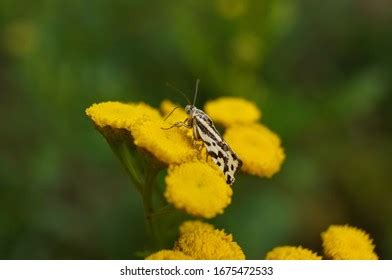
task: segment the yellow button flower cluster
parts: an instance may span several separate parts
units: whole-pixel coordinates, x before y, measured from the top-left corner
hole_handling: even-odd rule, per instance
[[[326,231],[321,234],[323,245],[324,254],[326,259],[341,260],[376,260],[379,258],[374,251],[375,246],[367,233],[360,229],[346,225],[331,225]],[[320,260],[322,257],[308,249],[292,246],[280,246],[282,247],[277,247],[266,254],[266,259],[271,260]]]
[[[173,250],[161,250],[147,257],[148,260],[169,259],[178,259],[182,256],[182,259],[211,260],[244,260],[245,256],[241,248],[233,239],[232,234],[227,234],[222,230],[215,229],[212,225],[198,221],[187,221],[180,226],[180,235],[174,246]]]
[[[166,122],[159,111],[143,103],[104,102],[90,106],[85,112],[102,132],[107,128],[118,130],[124,130],[128,132],[128,139],[137,147],[151,155],[159,162],[169,167],[166,182],[165,196],[168,202],[192,215],[201,217],[210,218],[222,213],[231,202],[232,190],[225,182],[222,172],[213,164],[205,160],[205,154],[195,148],[191,129],[161,129],[169,127],[174,121],[183,120],[188,116],[182,109],[177,111]],[[174,104],[166,100],[161,107],[165,116],[172,110]],[[112,134],[103,133],[107,139]]]
[[[144,103],[104,102],[90,106],[85,112],[109,141],[112,134],[107,133],[106,129],[125,131],[129,134],[125,136],[135,147],[151,156],[163,166],[168,166],[168,173],[165,179],[166,187],[164,195],[168,202],[191,215],[207,218],[211,218],[223,213],[224,209],[231,203],[232,189],[226,184],[223,174],[207,155],[202,143],[198,143],[193,139],[192,130],[183,127],[170,129],[162,129],[171,127],[175,122],[182,121],[189,117],[182,108],[172,111],[177,106],[166,99],[160,106],[162,114],[156,109]],[[205,110],[216,123],[227,127],[225,138],[244,163],[241,170],[253,175],[269,177],[278,172],[285,157],[279,137],[263,125],[256,123],[261,117],[261,113],[255,104],[241,98],[225,97],[206,103]],[[170,118],[163,118],[171,113]]]
[[[166,187],[163,194],[169,203],[191,215],[206,218],[211,218],[223,213],[225,208],[230,204],[233,191],[225,181],[223,173],[207,156],[202,143],[198,143],[193,139],[192,130],[183,127],[168,129],[176,122],[185,120],[188,116],[182,108],[174,112],[175,104],[166,100],[160,106],[161,112],[145,103],[104,102],[93,105],[86,109],[86,114],[105,137],[126,168],[142,197],[149,229],[154,237],[155,228],[152,221],[163,212],[155,211],[154,207],[153,192],[158,191],[158,187],[154,185],[155,177],[163,167],[168,168],[165,180]],[[269,178],[279,171],[285,157],[279,136],[260,123],[261,113],[255,104],[240,98],[224,97],[207,103],[204,110],[217,124],[221,124],[225,129],[224,138],[243,162],[242,171],[253,175]],[[215,229],[213,225],[198,221],[189,221],[182,224],[179,229],[179,237],[171,250],[161,250],[151,255],[146,259],[155,260],[201,259],[203,260],[246,259],[241,247],[233,240],[232,234],[227,234],[222,230]],[[367,233],[357,228],[346,225],[333,225],[321,234],[324,258],[337,260],[378,259],[373,242]],[[280,246],[267,253],[266,259],[285,260],[319,260],[323,258],[318,254],[300,246]],[[171,113],[168,119],[163,117]]]
[[[103,128],[108,127],[116,129],[124,129],[130,132],[136,146],[143,148],[149,152],[157,159],[166,164],[177,164],[194,158],[195,154],[192,144],[191,139],[178,130],[165,130],[161,128],[168,126],[163,120],[159,111],[143,103],[131,103],[127,104],[119,102],[102,102],[104,103],[94,104],[86,110],[86,114],[92,119],[97,126]]]

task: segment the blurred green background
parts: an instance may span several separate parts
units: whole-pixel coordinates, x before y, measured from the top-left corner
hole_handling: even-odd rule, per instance
[[[263,122],[281,136],[288,157],[281,171],[270,180],[241,175],[234,186],[233,202],[222,215],[211,221],[232,233],[249,259],[263,258],[268,250],[278,245],[301,245],[321,252],[320,233],[332,224],[348,224],[365,229],[375,240],[377,253],[384,259],[392,259],[392,205],[391,201],[392,159],[391,109],[392,103],[392,3],[387,0],[344,0],[316,1],[264,0],[162,1],[124,0],[109,1],[51,0],[21,1],[1,0],[0,9],[0,259],[112,259],[135,258],[135,252],[143,250],[146,242],[142,204],[137,193],[131,185],[124,170],[101,135],[95,130],[83,111],[93,103],[107,100],[144,101],[156,106],[166,97],[185,105],[184,99],[164,85],[168,80],[191,96],[196,78],[201,78],[198,107],[208,100],[227,95],[240,96],[256,102],[263,112]]]

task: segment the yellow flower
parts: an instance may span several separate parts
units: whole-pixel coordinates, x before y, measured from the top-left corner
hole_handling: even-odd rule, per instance
[[[187,136],[184,131],[175,128],[166,130],[161,128],[165,128],[169,125],[161,119],[157,120],[144,120],[135,124],[132,129],[132,133],[135,145],[143,148],[149,152],[162,162],[169,164],[177,164],[191,160],[197,156],[197,151],[193,146],[191,138]]]
[[[267,253],[266,258],[268,260],[320,260],[323,258],[320,256],[308,249],[304,248],[300,246],[299,247],[291,246],[281,246],[275,248]]]
[[[86,109],[86,113],[93,121],[97,126],[102,127],[108,126],[114,128],[121,129],[125,129],[131,131],[132,126],[138,121],[144,119],[158,120],[161,119],[159,111],[155,109],[144,103],[132,103],[126,104],[126,103],[107,101],[109,102],[104,102],[93,105]]]
[[[152,254],[145,259],[147,260],[191,260],[192,258],[179,251],[173,250],[162,250]]]
[[[183,222],[180,226],[179,230],[180,234],[181,235],[192,232],[197,231],[203,231],[210,230],[214,230],[214,226],[210,224],[206,223],[197,220],[195,221],[189,221]]]
[[[285,158],[285,155],[282,147],[280,138],[273,132],[266,127],[260,124],[249,124],[247,125],[237,125],[228,128],[224,134],[224,138],[238,155],[243,162],[242,170],[253,175],[264,177],[270,177],[279,171]]]
[[[243,124],[252,123],[258,121],[261,117],[261,112],[254,103],[246,100],[242,98],[228,97],[223,97],[215,100],[207,102],[204,108],[206,113],[213,119],[213,121],[226,127],[228,127],[237,124]]]
[[[223,230],[211,229],[208,228],[204,230],[200,229],[195,231],[186,232],[180,236],[174,247],[175,250],[179,250],[195,259],[202,260],[227,260],[231,259],[236,260],[244,260],[245,256],[239,245],[234,241],[231,234],[226,234]]]
[[[222,16],[228,19],[234,19],[244,15],[247,11],[249,5],[248,0],[216,0],[216,8],[218,13]]]
[[[127,104],[119,102],[102,102],[104,103],[95,104],[86,109],[86,113],[94,122],[99,127],[110,127],[116,129],[124,129],[131,132],[135,145],[144,149],[150,153],[163,163],[170,164],[177,164],[182,162],[191,160],[197,155],[197,151],[194,149],[191,138],[183,131],[175,128],[167,130],[163,129],[170,125],[163,121],[159,111],[143,103],[133,103]]]
[[[167,117],[173,110],[174,108],[179,107],[181,108],[176,109],[167,119],[166,121],[171,122],[169,123],[174,123],[178,121],[183,121],[187,118],[189,117],[186,113],[184,109],[181,107],[176,104],[175,104],[168,100],[163,100],[160,105],[160,109],[163,115],[163,117]]]
[[[207,218],[211,218],[219,214],[223,213],[225,207],[231,203],[232,189],[226,183],[222,172],[216,167],[205,162],[197,161],[193,161],[184,163],[178,166],[171,166],[165,179],[166,183],[166,187],[165,196],[168,202],[173,204],[176,208],[185,210],[188,213],[197,216],[201,216]]]
[[[260,38],[256,34],[248,33],[241,33],[236,37],[235,37],[231,44],[232,45],[233,55],[240,64],[251,66],[258,66],[262,62],[261,55],[262,55]]]
[[[173,250],[163,250],[153,254],[145,259],[157,259],[161,260],[178,259],[216,260],[236,259],[241,260],[245,259],[244,253],[237,243],[233,239],[232,234],[227,234],[222,230],[215,229],[213,225],[199,221],[185,221],[180,227],[180,237],[176,242]]]
[[[40,47],[40,33],[39,26],[33,22],[28,20],[19,20],[17,21],[11,22],[5,25],[2,33],[3,37],[1,41],[4,43],[4,49],[12,55],[19,57],[25,56],[30,54]]]
[[[358,260],[362,259],[367,260],[377,260],[378,257],[374,251],[375,246],[367,233],[360,229],[346,225],[342,226],[338,225],[332,225],[324,232],[321,235],[323,242],[323,246],[325,255],[329,258],[337,260]]]

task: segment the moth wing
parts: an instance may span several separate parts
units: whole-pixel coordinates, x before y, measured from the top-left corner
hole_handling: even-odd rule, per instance
[[[219,168],[225,175],[226,183],[231,185],[234,181],[236,172],[240,169],[242,165],[242,161],[238,157],[221,137],[214,127],[213,131],[210,130],[206,131],[206,128],[202,128],[202,123],[196,124],[196,127],[198,135],[203,142],[206,148],[208,154]]]
[[[227,165],[226,172],[224,169],[225,178],[226,176],[226,181],[231,181],[230,185],[231,184],[234,182],[236,173],[240,170],[242,166],[242,162],[229,146],[228,146],[226,142],[222,142],[228,147],[227,155],[228,159],[227,161]]]
[[[240,169],[242,165],[242,162],[229,146],[223,139],[222,142],[218,143],[219,144],[219,148],[223,151],[222,153],[224,156],[224,163],[223,168],[222,170],[225,176],[226,180],[227,183],[230,184],[234,183],[236,174]]]
[[[212,120],[211,119],[207,114],[200,110],[199,111],[200,113],[198,114],[198,118],[203,120],[205,122],[216,131],[217,134],[219,135],[217,132]]]

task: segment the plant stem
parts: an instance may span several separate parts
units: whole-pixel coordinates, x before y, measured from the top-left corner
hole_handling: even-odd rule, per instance
[[[160,170],[163,166],[148,153],[140,149],[140,150],[134,145],[132,135],[126,129],[113,129],[106,127],[102,128],[97,126],[97,128],[106,139],[112,150],[120,160],[133,184],[141,195],[144,209],[144,213],[146,221],[147,234],[149,235],[150,243],[151,245],[149,249],[156,250],[161,248],[163,237],[159,231],[161,225],[157,223],[162,220],[155,217],[162,216],[164,213],[161,208],[156,212],[154,208],[154,192],[157,191],[156,178]]]
[[[155,210],[155,211],[150,215],[154,218],[158,216],[169,214],[175,211],[175,210],[172,206],[168,204],[169,205],[166,205],[160,208]]]
[[[158,230],[159,230],[158,226],[154,220],[153,216],[155,215],[153,203],[153,194],[156,187],[155,182],[156,176],[160,170],[155,168],[151,165],[147,165],[146,168],[144,185],[142,191],[142,197],[147,228],[147,230],[150,236],[150,240],[152,241],[152,246],[154,249],[159,248],[160,244],[160,238]]]
[[[115,145],[111,145],[112,149],[125,167],[130,178],[133,183],[137,189],[141,194],[142,191],[142,180],[138,171],[137,170],[135,161],[130,151],[130,148],[127,143],[123,142],[122,143]]]

